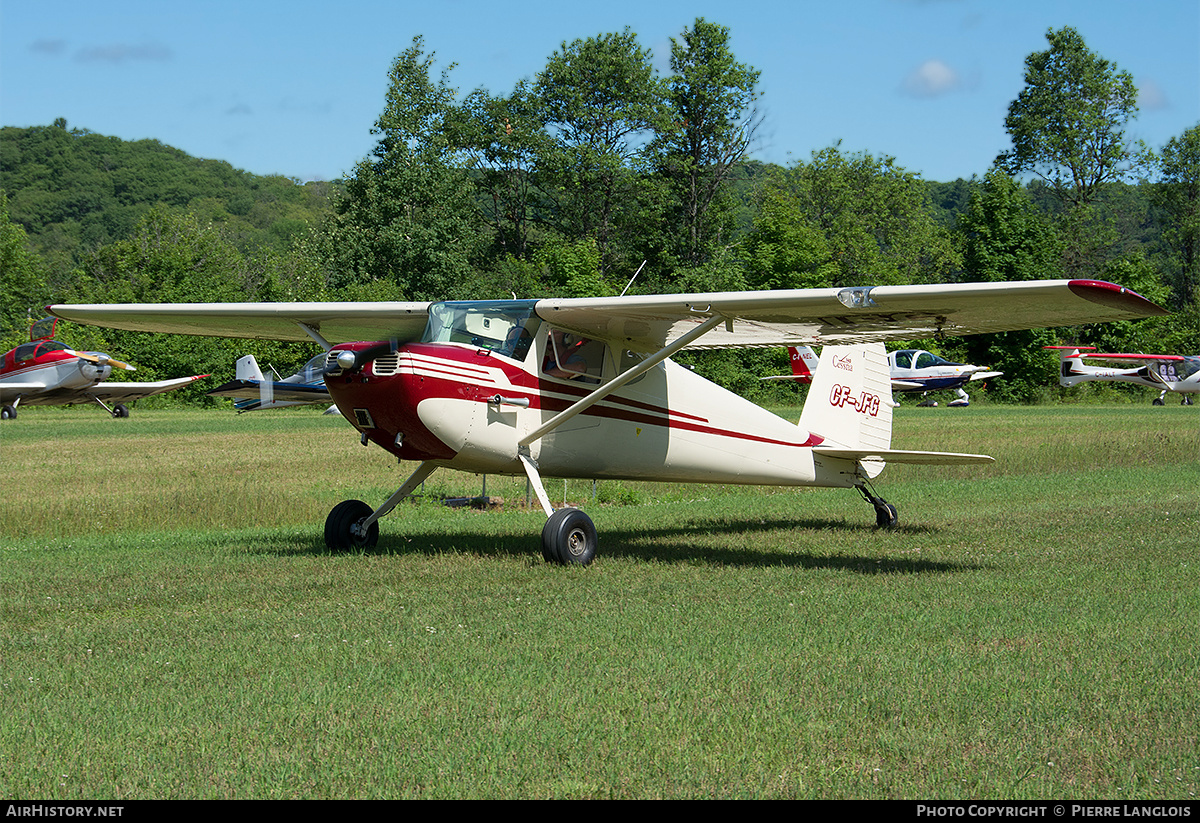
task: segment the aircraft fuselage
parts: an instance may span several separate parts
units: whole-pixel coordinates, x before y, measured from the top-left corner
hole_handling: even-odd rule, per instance
[[[451,468],[482,473],[521,474],[521,439],[617,374],[619,359],[634,360],[626,351],[615,355],[607,345],[593,352],[595,378],[584,374],[574,379],[549,376],[550,338],[543,328],[523,362],[485,346],[456,343],[419,343],[406,345],[359,368],[328,373],[325,382],[339,410],[368,439],[403,460],[434,461]],[[710,382],[668,359],[528,445],[528,453],[545,476],[582,478],[785,485],[853,485],[853,464],[838,460],[815,460],[812,450],[822,439]],[[377,344],[353,343],[334,347],[331,358],[341,351],[363,351]]]

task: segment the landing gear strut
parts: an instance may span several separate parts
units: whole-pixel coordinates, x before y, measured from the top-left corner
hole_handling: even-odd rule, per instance
[[[877,527],[883,529],[895,529],[898,524],[898,513],[895,506],[868,491],[864,484],[856,487],[865,500],[872,505],[875,511]]]

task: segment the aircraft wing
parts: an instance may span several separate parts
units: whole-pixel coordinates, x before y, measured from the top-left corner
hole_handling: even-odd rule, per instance
[[[1086,352],[1081,354],[1081,357],[1092,359],[1119,360],[1150,361],[1184,361],[1186,358],[1180,355],[1156,355],[1124,353],[1092,353]]]
[[[177,389],[204,378],[209,375],[196,375],[189,377],[150,382],[103,382],[87,388],[77,389],[57,388],[23,396],[21,405],[62,405],[91,403],[98,399],[108,402],[122,402],[131,401]]]
[[[617,341],[634,350],[654,351],[715,314],[728,321],[692,343],[688,348],[772,347],[811,344],[849,344],[1063,326],[1164,315],[1168,312],[1135,293],[1114,284],[1089,280],[1038,281],[893,286],[543,300],[537,302],[537,313],[545,320],[587,336]]]
[[[419,339],[425,327],[429,302],[311,302],[304,303],[93,304],[48,306],[54,316],[80,323],[128,330],[236,338],[310,342],[311,336],[304,329],[305,325],[332,343],[396,339],[402,343]]]
[[[45,390],[45,383],[20,383],[6,382],[0,384],[0,402],[5,402],[25,396],[32,392],[37,393]]]
[[[538,300],[536,314],[554,325],[638,351],[656,351],[715,315],[726,321],[690,344],[688,348],[770,347],[815,344],[844,344],[1063,326],[1164,315],[1168,312],[1135,293],[1110,283],[1088,280],[1041,281],[863,287]],[[47,308],[53,315],[76,322],[131,330],[290,341],[309,339],[305,325],[332,342],[394,339],[403,343],[418,339],[425,325],[429,303],[380,302],[376,303],[292,303],[55,305]]]
[[[992,371],[980,371],[982,372],[977,372],[971,375],[969,379],[971,381],[977,381],[991,379],[997,377],[1002,376],[1004,372]]]
[[[300,383],[270,382],[270,395],[276,401],[284,401],[310,403],[320,403],[331,402],[331,398],[324,383]],[[262,382],[254,380],[236,380],[236,379],[206,393],[210,396],[257,400],[262,396]]]

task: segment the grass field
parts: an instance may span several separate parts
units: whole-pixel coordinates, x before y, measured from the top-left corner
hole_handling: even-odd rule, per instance
[[[1113,406],[897,410],[895,447],[990,453],[999,461],[989,468],[890,466],[875,485],[900,510],[900,529],[877,532],[870,507],[851,491],[548,481],[551,498],[583,504],[601,532],[600,556],[588,569],[547,566],[537,550],[543,514],[524,505],[525,481],[489,477],[487,491],[506,503],[490,511],[449,508],[431,500],[403,506],[382,520],[379,546],[369,554],[329,555],[320,534],[329,508],[348,497],[379,504],[407,473],[379,449],[361,447],[346,422],[309,410],[256,414],[137,409],[123,421],[91,409],[28,409],[0,427],[4,485],[0,513],[0,796],[12,799],[247,798],[1125,798],[1195,800],[1200,778],[1200,417],[1197,407]],[[439,472],[426,485],[429,497],[478,495],[480,477]]]

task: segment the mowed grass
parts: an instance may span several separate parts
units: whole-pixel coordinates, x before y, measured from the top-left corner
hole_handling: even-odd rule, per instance
[[[524,505],[525,481],[488,477],[488,493],[506,499],[500,510],[453,509],[430,501],[402,506],[382,520],[379,547],[368,554],[330,555],[320,537],[326,513],[343,498],[381,502],[411,469],[359,441],[346,422],[308,410],[255,414],[137,409],[124,421],[91,409],[28,409],[0,427],[4,483],[0,519],[0,796],[17,799],[388,797],[441,798],[1196,798],[1200,771],[1200,411],[1195,407],[899,408],[895,447],[992,453],[999,461],[989,467],[888,467],[875,486],[900,512],[901,528],[878,532],[871,509],[853,491],[548,481],[550,497],[584,505],[602,534],[600,558],[587,569],[547,566],[537,546],[544,515]],[[482,478],[446,472],[429,479],[429,496],[476,496]]]

